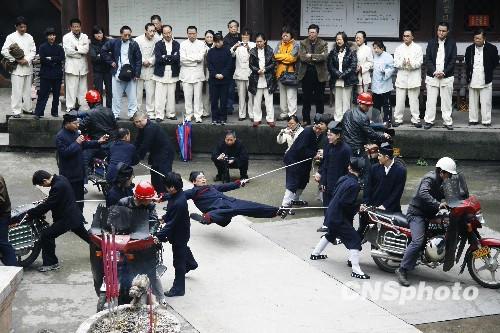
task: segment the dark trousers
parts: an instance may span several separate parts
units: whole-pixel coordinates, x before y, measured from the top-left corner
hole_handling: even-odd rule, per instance
[[[231,79],[228,86],[227,102],[226,105],[227,114],[232,114],[234,111],[234,105],[235,93],[236,83],[234,79]]]
[[[331,190],[327,190],[323,192],[323,207],[324,207],[328,207],[330,202],[332,198],[333,189]],[[325,226],[327,225],[327,221],[325,217],[323,224]],[[327,209],[325,208],[324,211],[324,215],[326,218],[326,213]]]
[[[9,217],[0,217],[0,252],[2,256],[0,259],[5,266],[17,266],[17,261],[14,249],[8,240],[8,233]]]
[[[185,277],[186,271],[196,268],[198,265],[187,243],[176,244],[172,244],[173,264],[175,271],[175,276],[172,288],[179,291],[184,292],[185,290]]]
[[[93,80],[94,88],[98,90],[100,92],[101,96],[104,96],[104,85],[106,89],[106,91],[105,89],[106,100],[106,107],[111,108],[112,108],[112,76],[110,72],[103,73],[101,72],[94,72],[93,75]]]
[[[391,92],[390,91],[382,94],[377,94],[373,93],[373,99],[374,103],[373,107],[383,112],[383,122],[392,122],[392,107],[390,103],[390,96]]]
[[[328,224],[328,231],[325,236],[328,241],[336,245],[336,238],[340,239],[347,249],[352,249],[361,250],[361,239],[360,237],[354,228],[351,221],[344,220],[340,223],[332,223]]]
[[[209,218],[210,221],[219,225],[223,227],[227,226],[231,221],[232,217],[239,215],[258,218],[271,218],[275,217],[278,209],[277,207],[266,205],[250,201],[236,199],[236,200],[230,203],[232,207],[228,208],[214,209],[204,215]]]
[[[151,171],[150,172],[151,178],[151,182],[153,186],[158,194],[167,192],[166,189],[163,176],[162,176],[155,172]],[[173,161],[168,161],[164,163],[159,165],[154,164],[150,167],[164,175],[166,175],[170,172],[172,171],[172,165]]]
[[[418,216],[408,215],[407,217],[409,224],[411,232],[411,241],[406,250],[403,257],[400,267],[407,271],[414,269],[417,260],[424,241],[426,224],[424,217]]]
[[[240,173],[240,178],[248,178],[247,172],[248,170],[248,160],[238,161],[236,161],[231,164],[230,164],[225,160],[220,160],[214,159],[213,161],[217,169],[218,175],[225,181],[229,182],[229,169],[239,169]]]
[[[42,230],[41,235],[42,258],[44,267],[45,266],[53,265],[58,263],[58,259],[55,253],[56,246],[55,241],[56,238],[71,230],[73,232],[83,240],[87,243],[89,243],[89,237],[88,232],[85,228],[83,224],[81,224],[77,227],[73,228],[68,227],[64,222],[55,222],[50,226]]]
[[[84,199],[84,184],[83,180],[79,181],[74,181],[70,182],[72,188],[75,196],[75,200],[78,201],[85,200]],[[78,202],[77,204],[82,212],[83,212],[84,204],[84,202],[82,201],[83,202]]]
[[[229,84],[225,84],[221,85],[211,84],[209,89],[210,95],[211,106],[212,114],[212,121],[219,122],[227,122],[227,102],[228,88]]]
[[[303,94],[303,103],[302,112],[303,122],[311,123],[310,111],[311,113],[311,104],[315,104],[317,114],[324,114],[324,96],[325,82],[319,82],[316,70],[308,69],[302,81],[301,82]]]
[[[48,79],[40,78],[40,88],[38,92],[38,97],[36,106],[35,111],[35,115],[40,116],[44,116],[44,110],[46,106],[48,99],[50,93],[52,92],[53,98],[51,110],[51,115],[56,116],[58,115],[58,111],[60,92],[61,84],[63,79]]]

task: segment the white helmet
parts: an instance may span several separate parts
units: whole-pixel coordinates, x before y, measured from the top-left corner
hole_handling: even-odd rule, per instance
[[[452,159],[448,157],[442,157],[442,158],[438,160],[436,164],[436,168],[440,168],[442,170],[450,173],[454,175],[458,174],[457,173],[456,168],[456,164],[453,159]]]

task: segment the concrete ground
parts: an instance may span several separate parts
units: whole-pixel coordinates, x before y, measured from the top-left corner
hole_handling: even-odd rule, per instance
[[[431,300],[426,302],[416,301],[400,304],[371,296],[354,300],[350,297],[361,291],[361,285],[352,285],[345,262],[345,250],[342,246],[326,248],[329,259],[319,262],[308,261],[308,255],[320,236],[315,230],[321,223],[321,211],[299,212],[283,221],[277,218],[270,220],[237,218],[226,228],[206,226],[193,222],[190,245],[200,265],[199,269],[188,274],[186,296],[170,300],[170,304],[181,320],[186,332],[245,332],[250,331],[273,332],[331,332],[334,326],[338,332],[392,332],[396,331],[451,332],[497,332],[500,321],[500,304],[498,291],[479,288],[480,297],[474,301]],[[60,333],[74,331],[81,322],[95,311],[96,297],[93,289],[88,257],[88,247],[70,232],[57,240],[57,252],[62,264],[62,270],[43,274],[35,271],[41,259],[25,271],[24,280],[16,296],[13,313],[16,333],[36,332],[44,327]],[[6,179],[13,206],[42,198],[41,192],[30,184],[33,171],[42,168],[57,173],[54,155],[45,153],[0,153],[2,161],[0,171]],[[462,163],[458,166],[466,173],[470,191],[479,197],[489,226],[500,232],[498,200],[498,181],[500,174],[498,163]],[[283,194],[284,172],[278,172],[272,175],[256,179],[243,189],[231,192],[232,196],[279,206]],[[463,287],[477,287],[466,271],[462,276],[419,267],[412,280],[416,285],[419,280],[426,281],[431,286],[451,286],[456,280]],[[194,161],[187,163],[175,161],[174,167],[186,180],[190,170],[205,170],[210,180],[214,175],[214,169],[207,156],[195,156]],[[361,261],[362,266],[372,277],[370,284],[393,282],[393,276],[378,271],[365,248]],[[433,167],[416,167],[414,162],[408,161],[408,180],[402,203],[408,202],[421,175]],[[275,157],[251,162],[249,177],[281,166],[280,160]],[[164,259],[169,269],[162,279],[164,289],[169,289],[173,278],[169,245],[166,245]],[[317,205],[315,185],[309,184],[303,196],[313,206]],[[102,196],[92,188],[87,199],[98,199]],[[90,220],[94,204],[88,203],[85,216]],[[136,175],[146,174],[142,167],[136,167]],[[496,232],[482,229],[481,234]]]

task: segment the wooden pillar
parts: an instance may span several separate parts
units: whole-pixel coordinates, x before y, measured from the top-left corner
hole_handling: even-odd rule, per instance
[[[61,21],[61,29],[62,35],[66,34],[69,30],[69,22],[71,19],[79,16],[78,7],[78,0],[64,0],[63,2],[62,0]]]
[[[268,36],[270,35],[268,18],[269,16],[268,6],[268,2],[261,0],[246,0],[245,7],[245,20],[244,20],[246,27],[250,28],[254,33],[259,32],[264,32]]]
[[[449,23],[450,29],[451,31],[453,28],[454,6],[454,0],[437,0],[436,3],[436,28],[438,24],[438,23],[442,21],[447,22]]]

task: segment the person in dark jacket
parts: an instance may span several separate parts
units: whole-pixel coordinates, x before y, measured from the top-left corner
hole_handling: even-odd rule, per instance
[[[130,143],[130,131],[125,128],[118,128],[118,135],[117,140],[109,146],[108,165],[106,176],[106,180],[110,185],[115,181],[115,177],[119,169],[119,164],[122,163],[129,166],[133,166],[139,163],[139,159],[136,151],[136,147]]]
[[[338,32],[336,36],[336,42],[334,47],[330,52],[328,56],[327,63],[328,71],[330,75],[330,89],[335,91],[335,106],[334,119],[337,121],[341,121],[345,112],[350,109],[352,92],[353,86],[358,85],[357,68],[357,57],[355,52],[348,46],[347,36],[345,32]]]
[[[276,63],[274,59],[274,51],[267,43],[267,39],[263,33],[256,33],[256,47],[250,50],[249,66],[251,71],[249,78],[249,82],[248,91],[254,95],[253,123],[253,127],[257,127],[261,123],[262,115],[262,110],[261,106],[262,96],[264,96],[266,113],[266,122],[271,127],[275,127],[273,99],[273,95],[277,87],[277,83],[275,75],[275,71]]]
[[[44,112],[48,99],[50,93],[52,92],[53,97],[51,110],[51,114],[54,118],[58,116],[58,111],[60,91],[62,82],[63,70],[62,64],[65,58],[64,50],[61,45],[55,43],[56,39],[55,28],[48,27],[45,32],[47,38],[47,42],[42,44],[39,49],[39,54],[41,66],[39,74],[40,78],[40,89],[38,93],[38,99],[34,114],[36,120],[44,116]]]
[[[453,130],[452,119],[452,101],[454,77],[454,72],[457,54],[457,47],[455,41],[448,37],[449,31],[449,24],[446,22],[439,22],[437,30],[437,36],[428,42],[425,55],[426,75],[426,80],[427,100],[424,121],[424,129],[430,129],[434,123],[436,112],[436,104],[438,96],[440,96],[441,102],[441,110],[444,127],[449,130]]]
[[[79,122],[76,114],[68,113],[63,116],[63,128],[56,134],[56,145],[59,173],[60,175],[65,176],[70,183],[77,201],[83,200],[84,194],[84,181],[85,175],[83,153],[83,149],[99,148],[101,144],[107,142],[109,135],[104,135],[97,140],[85,141],[85,137],[79,133]],[[80,201],[78,204],[83,212],[84,203]]]
[[[373,165],[369,169],[369,173],[363,194],[363,204],[359,212],[363,212],[367,206],[373,206],[384,210],[389,213],[401,213],[401,208],[400,201],[404,191],[407,173],[406,168],[402,161],[394,158],[393,149],[389,143],[382,143],[379,148],[378,157],[378,163]],[[364,232],[368,222],[368,218],[366,214],[360,214],[360,219],[358,231],[362,239],[364,236]]]
[[[106,108],[112,108],[112,81],[111,66],[106,62],[102,53],[102,49],[106,41],[103,28],[97,25],[93,27],[89,52],[91,60],[93,73],[93,87],[98,90],[102,97],[106,92]]]
[[[282,207],[290,207],[293,205],[298,205],[302,206],[307,205],[306,201],[300,200],[300,196],[305,188],[309,181],[312,164],[311,160],[317,155],[320,141],[321,142],[330,120],[330,115],[326,114],[316,114],[314,119],[315,125],[306,128],[300,133],[284,156],[284,164],[287,166],[286,171],[286,188],[282,203]],[[291,166],[290,165],[301,161],[301,163]]]
[[[443,181],[457,174],[455,161],[448,157],[444,157],[437,161],[435,171],[428,172],[421,180],[416,192],[408,207],[407,218],[411,231],[411,241],[406,249],[400,266],[395,273],[399,283],[404,286],[409,286],[410,284],[407,278],[408,271],[413,270],[417,260],[425,238],[426,220],[434,217],[439,210],[447,207],[446,202],[442,201],[445,198],[442,186]]]
[[[239,22],[233,19],[228,22],[228,33],[223,37],[224,47],[232,49],[233,53],[237,48],[237,44],[241,41],[241,33],[237,30],[239,30]],[[226,103],[227,110],[227,114],[233,114],[234,109],[234,97],[236,84],[233,76],[235,69],[236,58],[234,57],[232,60],[232,66],[230,74],[230,81],[228,86],[227,105]]]
[[[17,266],[17,261],[14,248],[12,246],[9,242],[8,236],[9,224],[11,216],[11,204],[9,196],[4,178],[0,174],[0,254],[2,255],[0,259],[5,266]]]
[[[45,214],[50,210],[52,213],[53,224],[41,231],[41,238],[42,256],[43,264],[38,270],[41,272],[45,272],[59,269],[60,267],[55,251],[56,248],[55,239],[68,231],[72,231],[84,241],[89,243],[89,238],[88,233],[83,224],[84,219],[81,211],[77,205],[75,196],[70,183],[66,177],[58,175],[52,175],[44,170],[38,170],[33,174],[32,181],[34,186],[50,187],[49,195],[42,203],[28,211],[27,214],[31,216],[40,216]]]
[[[496,46],[486,41],[486,35],[484,29],[479,29],[473,32],[473,44],[468,46],[465,53],[466,79],[469,86],[469,125],[476,126],[479,122],[479,110],[481,113],[481,121],[483,125],[487,127],[491,126],[492,90],[493,73],[500,60],[498,50]]]
[[[148,118],[146,113],[142,112],[137,112],[134,116],[134,125],[139,129],[137,137],[134,144],[136,149],[139,160],[144,159],[147,153],[149,153],[148,162],[151,166],[151,168],[159,172],[164,175],[172,171],[172,166],[175,152],[174,147],[170,139],[164,130],[156,124],[152,123]],[[155,189],[159,193],[163,193],[167,191],[163,183],[163,177],[155,172],[151,171],[151,181]]]
[[[357,211],[356,200],[360,190],[359,177],[363,169],[363,161],[352,157],[349,164],[349,173],[339,179],[337,183],[327,210],[326,216],[328,231],[320,240],[310,256],[310,260],[326,259],[327,255],[321,254],[329,243],[337,244],[337,237],[342,242],[349,251],[349,258],[348,265],[352,265],[352,271],[351,276],[360,279],[368,279],[371,277],[362,271],[359,265],[359,261],[361,248],[361,239],[352,224],[354,216]]]
[[[212,117],[212,125],[225,125],[227,118],[227,98],[230,81],[232,80],[232,74],[233,61],[230,50],[224,46],[223,37],[219,34],[214,35],[214,47],[209,50],[207,54],[207,65],[209,73],[209,86],[211,103]]]
[[[133,196],[133,190],[135,185],[132,183],[133,175],[133,168],[130,166],[122,162],[121,162],[116,166],[117,170],[110,188],[106,196],[106,207],[110,207],[117,204],[122,198]]]
[[[215,223],[222,227],[226,227],[234,216],[240,215],[258,218],[272,218],[280,215],[283,219],[288,213],[285,209],[280,208],[249,201],[237,199],[224,195],[223,192],[234,190],[244,186],[249,180],[238,180],[231,183],[216,185],[207,185],[207,181],[203,172],[199,171],[194,171],[190,173],[189,179],[195,186],[191,189],[185,191],[186,199],[192,199],[196,206],[204,215],[195,213],[191,214],[191,218],[203,224],[208,224]]]
[[[331,121],[328,125],[328,129],[327,133],[328,143],[323,150],[323,155],[316,178],[319,178],[320,190],[323,195],[323,206],[328,207],[335,189],[335,185],[339,178],[347,174],[349,162],[352,155],[351,149],[347,144],[342,141],[342,126],[340,122],[336,121]],[[317,231],[322,232],[327,231],[325,218],[322,227]]]
[[[139,45],[131,37],[132,31],[130,27],[126,26],[121,26],[120,31],[121,37],[107,41],[102,48],[101,56],[104,56],[104,60],[112,67],[111,71],[112,77],[112,108],[115,118],[119,118],[121,110],[121,104],[123,93],[126,92],[128,103],[128,116],[130,119],[137,110],[136,85],[136,79],[140,78],[142,66],[142,56]]]
[[[190,237],[190,220],[187,199],[183,189],[183,182],[181,176],[176,173],[171,172],[166,175],[165,182],[167,190],[169,195],[167,207],[167,212],[162,218],[164,222],[162,229],[157,232],[155,236],[162,242],[170,242],[172,246],[173,264],[175,271],[175,278],[171,289],[164,295],[168,297],[181,296],[185,295],[185,275],[188,271],[197,269],[198,265],[188,245]]]
[[[213,181],[217,181],[230,182],[229,175],[229,169],[239,169],[240,173],[240,179],[248,179],[247,170],[248,172],[249,157],[246,148],[240,140],[236,138],[236,134],[233,130],[228,130],[223,141],[221,141],[213,151],[211,158],[217,169],[217,175]]]

